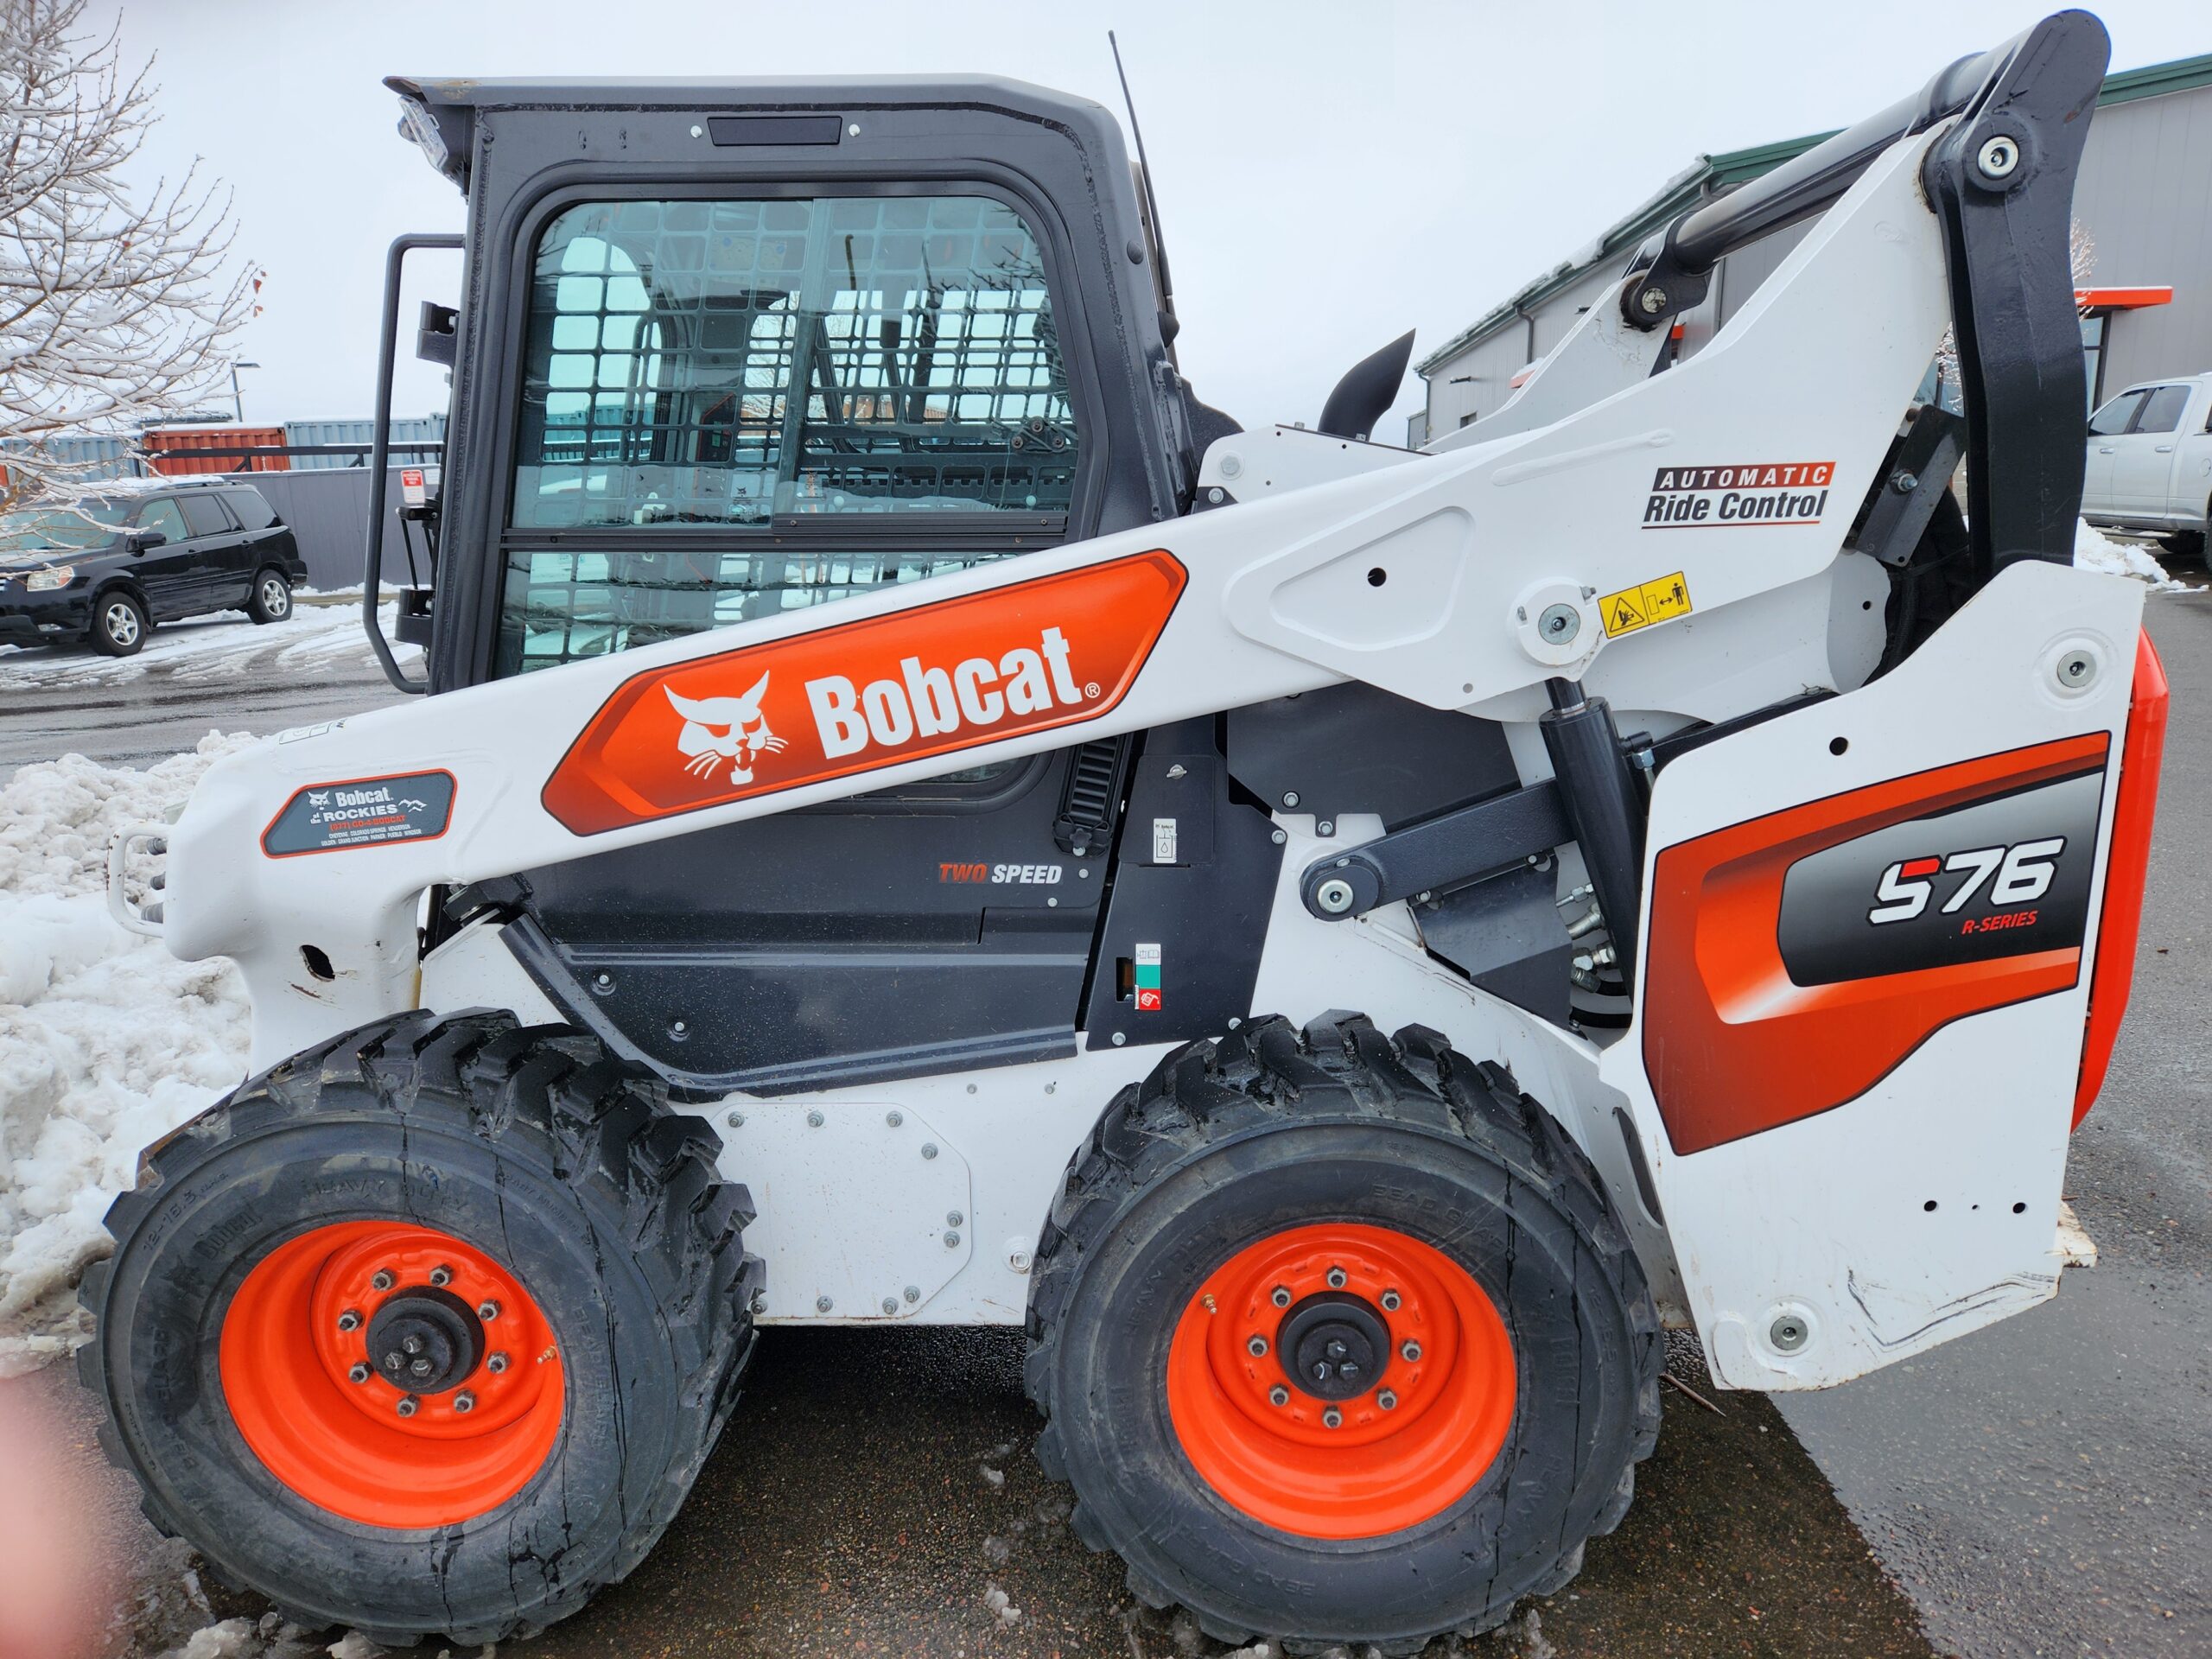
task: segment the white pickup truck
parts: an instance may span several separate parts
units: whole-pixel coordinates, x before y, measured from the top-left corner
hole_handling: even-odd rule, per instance
[[[2082,517],[2100,527],[2163,534],[2167,547],[2177,552],[2203,552],[2212,505],[2212,372],[2133,385],[2097,410],[2089,420]]]

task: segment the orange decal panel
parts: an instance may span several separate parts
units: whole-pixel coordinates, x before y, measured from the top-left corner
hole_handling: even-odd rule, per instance
[[[1117,706],[1136,679],[1187,582],[1187,572],[1167,551],[1154,551],[702,658],[633,676],[599,709],[550,777],[540,798],[548,812],[575,835],[590,835],[977,747],[1024,734],[1093,720]]]
[[[1643,1009],[1644,1063],[1674,1151],[1683,1156],[1832,1109],[1866,1093],[1942,1026],[1972,1014],[2072,988],[2080,976],[2082,933],[2053,923],[2052,904],[2019,905],[2006,916],[2024,925],[1991,929],[1975,912],[2012,881],[2022,892],[2053,880],[2035,859],[2058,860],[2058,879],[2084,885],[2094,849],[2095,799],[2110,743],[2101,732],[1959,762],[1789,808],[1663,849],[1654,865]],[[1792,972],[1792,923],[1783,913],[1793,869],[1802,869],[1796,904],[1828,902],[1827,924],[1897,938],[1894,972],[1851,965],[1849,950],[1798,947]],[[2006,866],[2018,837],[1967,833],[1980,809],[2033,812],[2063,790],[2078,814],[2087,789],[2087,833],[2032,841]],[[1859,845],[1877,849],[1847,896],[1827,873]],[[1955,849],[1943,838],[1945,824],[1962,826]]]

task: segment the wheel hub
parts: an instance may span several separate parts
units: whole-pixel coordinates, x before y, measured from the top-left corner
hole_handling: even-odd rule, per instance
[[[454,1294],[434,1286],[411,1286],[398,1291],[380,1306],[369,1325],[366,1345],[372,1366],[388,1381],[413,1395],[435,1395],[453,1389],[473,1374],[482,1359],[486,1346],[484,1327],[475,1311]]]
[[[1288,1379],[1303,1392],[1319,1400],[1340,1402],[1373,1389],[1387,1362],[1390,1342],[1389,1327],[1379,1312],[1363,1297],[1342,1292],[1326,1291],[1305,1298],[1290,1309],[1280,1325],[1276,1343]]]

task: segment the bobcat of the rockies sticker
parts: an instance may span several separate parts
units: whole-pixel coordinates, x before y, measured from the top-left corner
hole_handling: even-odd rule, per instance
[[[452,773],[441,770],[311,785],[297,790],[263,833],[264,854],[276,858],[437,838],[448,829],[456,786]]]

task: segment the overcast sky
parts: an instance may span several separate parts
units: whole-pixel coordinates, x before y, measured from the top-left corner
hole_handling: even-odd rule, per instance
[[[154,169],[178,175],[194,161],[235,190],[241,247],[268,271],[264,312],[242,339],[245,416],[252,423],[371,414],[383,251],[397,232],[461,229],[461,199],[397,132],[385,76],[1000,73],[1120,104],[1104,35],[1118,30],[1153,164],[1183,327],[1180,361],[1203,396],[1247,423],[1313,418],[1338,372],[1410,326],[1418,357],[1649,196],[1695,156],[1842,125],[1916,88],[1949,59],[1995,43],[2052,8],[2027,0],[1854,0],[1846,6],[1734,0],[1555,0],[1551,3],[1208,3],[1208,0],[1122,0],[1092,5],[945,0],[140,0],[120,7],[126,57],[156,56],[163,118],[147,150]],[[2212,6],[2204,0],[2110,0],[2101,7],[2119,70],[2212,50]],[[421,415],[443,406],[443,373],[404,360],[394,412]],[[458,283],[457,256],[423,290],[450,300]],[[2162,273],[2098,272],[2115,283]],[[1411,376],[1400,410],[1419,404]]]

